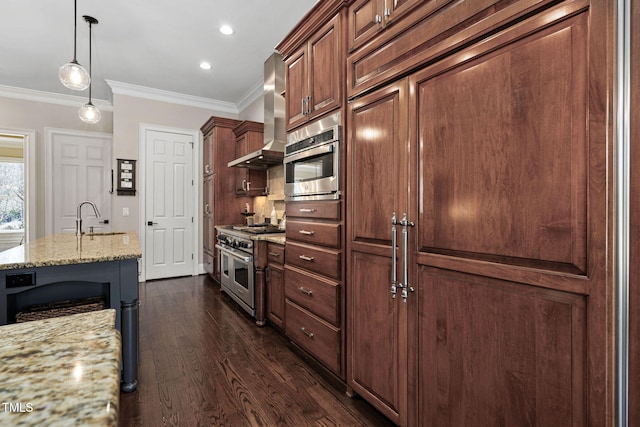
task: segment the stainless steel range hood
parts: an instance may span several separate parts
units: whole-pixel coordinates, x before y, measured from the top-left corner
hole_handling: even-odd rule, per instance
[[[264,147],[228,163],[228,167],[237,167],[257,169],[266,169],[272,166],[281,165],[283,161],[286,138],[285,117],[285,102],[283,94],[285,89],[284,82],[285,66],[281,55],[276,52],[264,62]]]

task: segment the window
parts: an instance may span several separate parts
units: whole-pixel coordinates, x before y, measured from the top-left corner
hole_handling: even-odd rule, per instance
[[[24,230],[24,196],[25,192],[24,183],[24,162],[20,159],[0,158],[0,231],[13,231]]]

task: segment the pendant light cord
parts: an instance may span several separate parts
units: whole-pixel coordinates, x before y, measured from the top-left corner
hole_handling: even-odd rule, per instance
[[[74,0],[74,53],[73,62],[77,62],[77,46],[76,48],[77,42],[77,0]]]
[[[93,84],[92,77],[92,23],[93,22],[89,21],[89,34],[90,32],[89,41],[89,74],[91,81],[90,79],[89,90],[89,104],[93,103],[92,102],[92,82]]]

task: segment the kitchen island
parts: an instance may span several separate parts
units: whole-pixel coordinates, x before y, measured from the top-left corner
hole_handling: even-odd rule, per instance
[[[36,307],[44,307],[52,303],[93,300],[97,298],[104,300],[104,307],[115,309],[115,324],[122,337],[122,391],[134,391],[137,384],[138,339],[138,258],[142,257],[136,233],[123,233],[104,233],[86,234],[80,237],[70,234],[62,234],[45,237],[0,253],[0,325],[15,323],[16,318],[25,313],[29,314]]]
[[[41,426],[97,425],[106,426],[117,426],[120,376],[120,334],[115,328],[115,310],[108,309],[99,311],[0,326],[0,425]]]

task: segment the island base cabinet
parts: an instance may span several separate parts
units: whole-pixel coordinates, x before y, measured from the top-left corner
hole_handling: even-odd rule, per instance
[[[103,297],[107,307],[115,309],[116,313],[115,326],[121,333],[122,371],[122,391],[129,392],[135,390],[137,385],[137,367],[139,359],[139,314],[138,259],[122,259],[124,260],[36,267],[7,270],[0,270],[0,325],[15,322],[17,313],[31,306],[64,301],[73,301],[94,297]],[[31,286],[7,287],[7,275],[33,274],[36,282]]]

